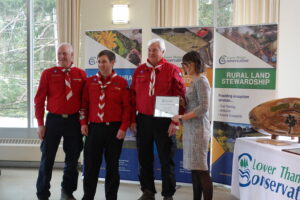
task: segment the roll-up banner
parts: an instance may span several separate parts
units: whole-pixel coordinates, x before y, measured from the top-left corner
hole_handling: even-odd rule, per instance
[[[212,177],[214,182],[231,185],[232,164],[233,152],[236,137],[255,136],[260,135],[249,124],[248,114],[251,109],[261,103],[275,98],[277,55],[277,25],[271,24],[269,25],[237,26],[233,27],[216,28],[215,37],[216,46],[214,64],[215,68],[214,89],[214,113],[212,149]]]
[[[176,28],[152,28],[152,37],[164,39],[166,46],[166,51],[164,57],[170,62],[181,68],[181,64],[183,55],[192,50],[199,52],[205,63],[207,67],[207,71],[206,74],[211,85],[212,85],[212,81],[213,47],[213,37],[214,29],[211,27],[180,27]],[[182,137],[183,127],[180,128],[176,135],[177,143],[177,151],[175,157],[175,165],[176,181],[178,182],[191,183],[191,172],[183,168],[183,162]],[[155,178],[160,179],[160,173],[161,169],[157,152],[155,152]],[[190,76],[184,75],[185,84],[188,88],[191,80]],[[208,157],[208,163],[209,161],[209,156]]]
[[[116,57],[116,61],[114,67],[116,73],[124,78],[128,81],[128,85],[130,86],[132,78],[133,73],[135,69],[141,62],[142,58],[141,54],[142,50],[142,29],[122,29],[118,30],[105,30],[85,31],[85,69],[88,76],[92,76],[98,72],[98,68],[97,57],[98,53],[103,50],[110,50],[115,53]],[[138,163],[135,138],[128,128],[126,135],[123,145],[123,147],[119,163],[120,178],[124,180],[137,181],[138,177],[137,170],[138,172]],[[105,170],[106,168],[104,159],[100,170],[99,177],[105,177]]]

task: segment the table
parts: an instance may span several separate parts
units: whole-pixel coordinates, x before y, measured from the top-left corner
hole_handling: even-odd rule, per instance
[[[300,148],[300,144],[295,142],[290,142],[291,145],[280,146],[276,146],[268,144],[256,143],[257,137],[244,137],[236,140],[233,158],[232,181],[232,187],[231,192],[234,196],[243,200],[280,200],[289,199],[300,200],[300,155],[298,155],[282,151],[282,149]]]

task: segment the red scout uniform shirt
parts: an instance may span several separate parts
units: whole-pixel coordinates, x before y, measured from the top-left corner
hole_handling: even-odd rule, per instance
[[[44,115],[45,101],[47,100],[47,109],[50,113],[59,114],[74,114],[78,112],[80,108],[81,102],[81,96],[83,88],[86,78],[86,73],[82,69],[75,67],[71,67],[70,74],[71,85],[72,91],[72,96],[67,102],[66,96],[65,73],[62,71],[63,67],[53,67],[45,70],[42,74],[39,85],[36,95],[34,99],[35,107],[35,113],[39,126],[44,125]]]
[[[155,96],[180,96],[184,98],[185,94],[185,88],[184,83],[180,69],[176,66],[168,62],[163,58],[157,65],[162,65],[155,69],[156,77],[155,76],[154,94],[150,96],[149,91],[150,78],[152,70],[152,68],[148,67],[146,63],[139,66],[135,71],[132,79],[131,88],[133,94],[132,100],[134,109],[133,112],[133,121],[135,122],[136,109],[140,114],[150,115],[154,115]]]
[[[114,71],[110,76],[105,79],[101,76],[101,80],[104,85],[109,81],[111,82],[104,90],[105,94],[104,101],[105,105],[103,109],[104,113],[102,120],[99,116],[99,99],[101,94],[101,90],[100,85],[98,82],[98,78],[96,75],[89,77],[84,88],[82,100],[81,112],[80,121],[81,125],[85,125],[89,122],[97,123],[114,122],[121,122],[120,130],[126,131],[130,124],[131,111],[130,98],[130,94],[128,89],[128,85],[126,80],[120,76],[117,75],[113,77]]]

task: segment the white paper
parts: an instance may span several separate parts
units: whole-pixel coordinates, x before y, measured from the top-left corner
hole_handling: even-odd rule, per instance
[[[177,96],[156,96],[155,110],[154,115],[156,117],[166,117],[170,118],[174,116],[174,115],[178,115],[179,111],[179,97]]]

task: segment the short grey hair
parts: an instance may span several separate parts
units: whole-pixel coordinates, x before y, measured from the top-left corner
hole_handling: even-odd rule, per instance
[[[159,38],[154,38],[156,39],[152,39],[148,42],[147,46],[149,47],[154,43],[159,43],[160,49],[165,52],[166,50],[166,48],[164,40]]]
[[[58,49],[63,46],[67,46],[71,53],[75,52],[74,51],[73,47],[70,43],[64,42],[62,43],[60,43],[58,47]]]

